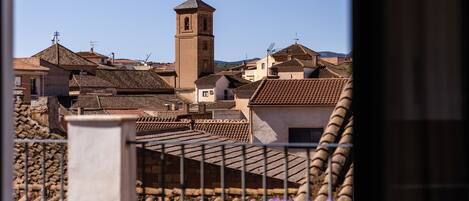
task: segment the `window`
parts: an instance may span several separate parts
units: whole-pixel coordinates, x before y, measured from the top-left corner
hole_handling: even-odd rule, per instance
[[[208,29],[208,21],[206,17],[204,18],[203,19],[203,31],[207,31]]]
[[[21,82],[22,80],[20,76],[16,76],[15,79],[15,86],[21,86]]]
[[[213,90],[210,90],[210,95],[213,95],[214,94]]]
[[[185,17],[184,20],[184,30],[190,30],[190,22],[189,17]]]
[[[204,97],[208,97],[208,91],[202,91],[202,96]]]
[[[289,134],[288,139],[289,143],[318,143],[323,132],[323,128],[289,128]]]
[[[30,91],[31,95],[38,95],[38,90],[37,79],[34,78],[30,80],[30,86],[31,84],[30,88],[31,86]]]
[[[265,69],[265,63],[262,63],[261,65],[261,69]]]

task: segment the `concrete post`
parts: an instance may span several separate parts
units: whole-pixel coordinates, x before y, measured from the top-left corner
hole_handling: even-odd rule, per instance
[[[126,140],[135,140],[135,124],[137,117],[128,115],[83,115],[79,116],[68,116],[64,118],[68,123],[68,200],[73,201],[105,200],[122,201],[136,201],[136,150],[135,145],[128,144]]]

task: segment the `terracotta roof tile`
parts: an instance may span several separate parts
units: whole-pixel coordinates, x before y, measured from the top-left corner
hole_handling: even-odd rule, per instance
[[[250,142],[249,127],[249,122],[245,120],[195,120],[194,127],[195,130],[199,130],[211,134],[225,138],[245,142]]]
[[[179,120],[175,117],[171,118],[145,117],[141,117],[137,122],[137,131],[139,132],[158,131],[164,129],[169,129],[184,128],[197,130],[206,132],[208,134],[233,140],[245,142],[250,142],[249,126],[249,122],[245,120],[213,120],[209,119],[205,120],[193,120],[183,119]]]
[[[216,9],[201,0],[188,0],[175,7],[174,10],[194,9],[199,9],[197,8],[203,7],[207,8],[213,11]]]
[[[114,86],[113,84],[96,76],[92,75],[73,75],[71,80],[69,80],[69,87],[80,87],[99,88],[113,88]]]
[[[263,80],[259,80],[254,82],[253,82],[249,84],[244,85],[240,87],[236,88],[234,92],[238,98],[250,98],[254,93],[259,86],[262,81]]]
[[[41,61],[40,58],[30,57],[32,58],[14,58],[13,60],[13,64],[14,70],[36,71],[40,71],[47,72],[49,71],[49,68],[46,67],[41,65]]]
[[[214,110],[227,109],[231,109],[235,107],[235,101],[231,100],[222,100],[224,101],[208,102],[200,102],[200,104],[205,104],[207,110]],[[197,107],[198,109],[198,105],[194,105]]]
[[[274,57],[278,56],[297,55],[303,55],[305,54],[313,56],[319,56],[320,54],[298,43],[294,44],[293,44],[288,47],[281,50],[277,52],[272,55]]]
[[[65,137],[59,134],[51,133],[47,127],[41,125],[36,121],[31,118],[31,113],[29,105],[24,104],[18,100],[15,105],[14,115],[15,131],[15,137],[18,139],[64,139]],[[46,171],[46,188],[48,192],[48,200],[58,196],[59,192],[59,188],[57,188],[60,182],[60,146],[57,144],[48,144],[46,147],[47,153],[45,163],[47,168]],[[29,182],[29,187],[32,192],[31,193],[30,200],[36,200],[36,198],[40,198],[39,193],[42,185],[41,162],[40,157],[42,154],[43,147],[38,143],[29,144],[28,153],[29,164],[28,168]],[[15,143],[14,148],[14,162],[13,166],[14,172],[13,178],[14,200],[20,200],[24,194],[24,174],[25,164],[24,157],[25,149],[24,144]],[[65,186],[67,186],[67,160],[64,161],[65,181]],[[67,153],[65,147],[65,158],[67,158]]]
[[[335,105],[339,99],[342,90],[348,79],[300,79],[296,80],[264,80],[259,87],[253,96],[250,101],[250,105],[329,105]]]
[[[69,70],[90,69],[96,69],[97,65],[91,61],[88,60],[82,57],[70,50],[63,46],[59,44],[55,44],[32,56],[37,57],[47,61],[50,63],[63,67]]]
[[[229,82],[229,87],[231,88],[235,88],[247,84],[251,83],[251,82],[240,77],[236,75],[217,73],[218,74],[213,74],[205,76],[196,80],[194,83],[200,87],[215,87],[217,81],[223,77],[225,77]]]
[[[72,105],[72,108],[80,107],[86,109],[93,109],[116,110],[144,109],[153,110],[167,110],[166,104],[173,104],[184,103],[185,101],[176,95],[172,94],[157,94],[153,95],[131,96],[117,95],[119,96],[110,96],[88,95],[83,95],[79,96],[77,102]]]
[[[168,83],[155,72],[151,71],[127,70],[108,70],[100,69],[96,71],[96,76],[106,81],[111,83],[115,86],[118,91],[128,91],[153,92],[169,91],[173,89]]]
[[[175,129],[181,128],[190,129],[191,127],[191,121],[185,119],[181,120],[177,120],[177,118],[173,117],[169,118],[151,117],[142,117],[137,120],[136,128],[137,132],[160,131],[158,130]]]

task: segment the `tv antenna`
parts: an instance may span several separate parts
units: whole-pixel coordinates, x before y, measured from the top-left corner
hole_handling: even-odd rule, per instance
[[[92,52],[94,52],[94,49],[97,45],[98,41],[92,41],[92,40],[88,43],[90,43],[91,51]]]
[[[274,49],[275,43],[271,43],[267,49],[266,64],[266,78],[268,77],[269,73],[269,58],[271,54],[275,51]]]
[[[144,64],[147,64],[148,60],[152,54],[151,52],[147,54],[146,53],[146,57],[144,61]]]
[[[268,55],[273,53],[274,51],[274,49],[275,43],[271,43],[267,49],[267,53]]]
[[[58,31],[55,31],[53,37],[52,41],[51,39],[53,45],[54,44],[58,44],[60,40],[59,39],[60,34],[59,33]]]

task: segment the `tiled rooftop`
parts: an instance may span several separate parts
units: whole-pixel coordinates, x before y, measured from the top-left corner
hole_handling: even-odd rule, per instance
[[[292,79],[294,80],[264,80],[254,94],[250,101],[250,105],[309,105],[332,106],[336,104],[345,85],[348,79],[304,79],[298,80]]]
[[[15,126],[15,137],[19,139],[64,139],[64,136],[57,134],[51,133],[48,128],[41,125],[36,121],[31,118],[31,113],[29,105],[23,104],[20,101],[15,104],[14,118]],[[59,194],[60,173],[59,169],[60,165],[59,159],[60,159],[59,144],[49,144],[46,146],[47,152],[45,161],[47,169],[46,170],[46,187],[48,190],[48,200],[58,200]],[[43,147],[37,143],[29,145],[28,151],[29,165],[28,171],[30,190],[30,200],[40,199],[40,194],[39,190],[42,186],[41,163],[40,157],[41,158]],[[25,200],[23,189],[25,181],[24,172],[25,165],[24,160],[24,155],[25,151],[24,144],[15,143],[14,148],[14,170],[13,185],[15,200]],[[65,185],[66,187],[67,177],[65,173]],[[64,166],[66,167],[66,161],[64,161]],[[65,158],[67,157],[65,151]]]
[[[197,9],[201,7],[204,7],[214,11],[216,9],[211,6],[207,4],[201,0],[188,0],[179,5],[174,8],[175,10],[192,9]]]
[[[59,44],[54,44],[49,47],[34,55],[33,56],[33,57],[37,57],[45,60],[51,63],[71,70],[75,70],[77,68],[88,68],[95,69],[98,65],[78,55],[72,51],[63,46]]]
[[[249,126],[249,122],[245,120],[214,120],[210,119],[200,120],[193,120],[183,119],[179,120],[176,118],[168,118],[146,117],[141,117],[137,122],[137,132],[151,133],[151,131],[157,131],[169,129],[179,129],[184,128],[187,130],[191,129],[205,132],[211,135],[225,138],[237,141],[246,142],[250,142]]]
[[[249,127],[249,122],[246,120],[195,120],[193,129],[203,131],[207,133],[225,138],[245,142],[250,142]]]
[[[49,70],[50,69],[44,66],[41,66],[41,60],[38,58],[32,57],[30,58],[14,58],[13,60],[13,64],[14,70],[36,71],[39,71],[48,72]]]

